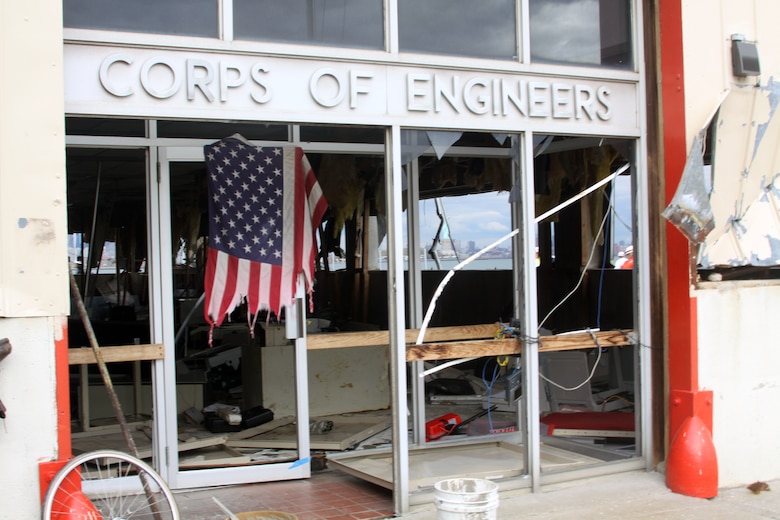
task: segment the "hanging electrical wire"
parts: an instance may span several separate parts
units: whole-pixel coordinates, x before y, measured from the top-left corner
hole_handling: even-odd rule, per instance
[[[602,354],[602,348],[597,338],[591,329],[586,329],[596,345],[598,354],[591,371],[586,379],[574,387],[565,387],[555,382],[543,375],[540,370],[539,376],[540,378],[556,387],[565,391],[572,391],[580,389],[591,381],[599,365]]]
[[[569,293],[565,295],[563,299],[551,309],[542,321],[538,324],[538,330],[542,328],[544,324],[556,310],[562,306],[579,288],[582,282],[593,257],[595,253],[598,243],[598,239],[601,235],[603,231],[608,218],[609,212],[605,212],[604,218],[602,220],[598,232],[593,240],[593,245],[591,248],[588,258],[583,267],[578,280],[573,289]]]
[[[421,345],[436,306],[437,301],[444,289],[456,272],[507,240],[518,234],[520,229],[516,228],[450,269],[439,284],[430,301],[417,337],[415,345]],[[551,209],[535,218],[536,223],[541,221],[558,212],[612,181],[628,169],[629,164],[625,164],[603,179]],[[476,359],[472,357],[452,361],[425,371],[418,376],[422,378],[446,367]],[[560,303],[556,305],[539,325],[537,332],[553,312],[558,308],[576,291],[585,275],[586,267],[583,271],[576,286]],[[603,231],[606,220],[606,215],[602,221],[585,267],[590,264],[597,243],[597,239]],[[538,342],[538,337],[525,336],[523,340]]]

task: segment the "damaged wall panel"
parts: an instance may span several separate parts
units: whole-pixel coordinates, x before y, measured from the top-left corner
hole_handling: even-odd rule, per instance
[[[710,199],[716,227],[706,238],[699,251],[699,263],[705,268],[720,266],[780,266],[780,141],[780,121],[775,117],[780,95],[780,84],[771,79],[765,87],[745,86],[731,91],[720,108],[713,130],[713,147],[712,190]]]

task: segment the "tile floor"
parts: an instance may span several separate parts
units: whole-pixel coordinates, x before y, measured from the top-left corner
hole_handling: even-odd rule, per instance
[[[393,500],[391,491],[333,469],[313,472],[310,479],[282,481],[175,492],[175,497],[183,520],[222,520],[226,518],[214,501],[214,496],[234,513],[265,510],[285,512],[295,514],[299,520],[344,520],[389,518],[393,516]]]

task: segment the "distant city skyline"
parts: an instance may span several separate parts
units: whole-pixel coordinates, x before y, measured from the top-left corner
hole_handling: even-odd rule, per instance
[[[473,241],[478,248],[484,248],[512,231],[509,198],[509,192],[490,192],[481,194],[443,198],[443,207],[447,218],[449,235],[442,234],[442,243],[448,235],[464,244]],[[632,231],[630,227],[632,220],[630,188],[630,178],[626,176],[616,178],[614,202],[615,208],[613,226],[613,240],[615,244],[632,244]],[[432,198],[421,202],[420,210],[421,242],[430,244],[436,234],[440,221]],[[511,245],[508,240],[500,246],[507,247]]]

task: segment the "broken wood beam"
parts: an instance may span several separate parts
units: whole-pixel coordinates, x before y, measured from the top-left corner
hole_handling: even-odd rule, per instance
[[[513,338],[500,339],[459,341],[440,343],[428,343],[417,345],[407,345],[406,361],[411,361],[451,359],[500,355],[512,355],[522,353],[523,344],[520,340]],[[594,342],[590,332],[581,332],[568,334],[539,337],[538,352],[547,352],[584,349],[600,347],[611,347],[626,346],[634,344],[628,331],[601,331],[592,333],[599,343]]]
[[[429,343],[407,346],[406,351],[406,361],[412,361],[447,359],[501,355],[514,355],[522,353],[523,344],[515,339],[509,338],[506,339],[475,340]]]
[[[539,352],[547,352],[573,350],[601,347],[614,347],[635,345],[636,341],[632,337],[632,330],[611,330],[607,331],[600,331],[592,333],[598,341],[598,346],[593,340],[590,332],[581,332],[539,337],[540,343],[538,349]]]
[[[496,355],[516,355],[522,352],[523,342],[514,338],[494,338],[500,327],[498,323],[478,325],[427,328],[423,343],[416,345],[419,329],[407,329],[405,333],[405,341],[407,348],[407,361],[447,359]],[[594,332],[579,332],[539,337],[538,352],[546,352],[585,349],[599,346],[604,347],[626,346],[634,344],[630,330],[611,330]],[[327,333],[307,335],[307,349],[311,350],[337,348],[345,348],[388,345],[389,339],[389,331],[367,331],[361,332]],[[598,346],[593,339],[594,335],[598,342]]]

